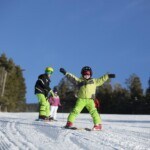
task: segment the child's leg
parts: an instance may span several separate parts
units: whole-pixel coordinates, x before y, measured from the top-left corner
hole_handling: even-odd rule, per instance
[[[37,96],[39,103],[40,106],[39,111],[39,116],[47,117],[47,111],[46,113],[47,105],[47,101],[44,95],[42,94],[37,94]]]
[[[79,114],[85,106],[86,104],[85,99],[78,99],[75,106],[73,110],[69,115],[67,121],[72,122],[72,124],[75,120],[75,119]]]
[[[56,121],[57,114],[58,106],[54,106],[54,110],[53,117]]]
[[[53,117],[54,117],[54,106],[51,106],[51,110],[50,113],[51,111],[50,116]]]
[[[46,100],[46,116],[49,117],[50,115],[50,104],[48,100]]]
[[[96,108],[95,109],[95,104],[93,100],[94,99],[86,99],[87,101],[86,107],[90,114],[93,120],[94,125],[101,124],[102,122],[99,114]]]

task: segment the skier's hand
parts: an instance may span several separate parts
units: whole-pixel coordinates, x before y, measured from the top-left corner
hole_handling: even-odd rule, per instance
[[[111,78],[115,78],[115,74],[108,74],[108,77]]]
[[[64,68],[60,68],[60,72],[64,74],[65,75],[66,74],[66,70]]]

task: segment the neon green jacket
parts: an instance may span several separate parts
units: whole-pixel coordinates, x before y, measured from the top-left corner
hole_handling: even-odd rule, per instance
[[[102,76],[102,77],[96,79],[92,78],[91,78],[88,80],[84,79],[83,77],[79,78],[78,78],[72,74],[67,72],[66,75],[66,77],[76,84],[78,88],[78,92],[77,97],[80,98],[87,99],[85,98],[89,99],[87,98],[92,99],[90,98],[94,99],[95,98],[96,88],[98,86],[100,86],[104,84],[109,78],[107,74]]]

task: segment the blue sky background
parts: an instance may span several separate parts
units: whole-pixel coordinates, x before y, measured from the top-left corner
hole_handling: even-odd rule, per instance
[[[92,67],[94,73],[92,77],[96,78],[108,72],[116,74],[116,78],[112,80],[112,84],[119,83],[124,87],[125,80],[133,73],[137,74],[140,78],[144,89],[148,88],[148,82],[150,75],[150,0],[69,0],[0,0],[0,54],[5,53],[8,58],[12,58],[16,65],[20,65],[22,69],[26,69],[23,73],[25,78],[27,89],[26,100],[27,98],[27,103],[31,103],[38,102],[34,94],[34,85],[39,74],[43,73],[46,66],[52,66],[55,71],[51,78],[51,88],[58,84],[63,76],[59,71],[59,67],[63,67],[68,71],[80,77],[80,71],[83,66],[88,65]]]

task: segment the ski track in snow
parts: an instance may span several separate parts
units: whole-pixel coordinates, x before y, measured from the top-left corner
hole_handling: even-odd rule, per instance
[[[0,113],[0,150],[46,150],[50,149],[57,150],[89,150],[93,149],[106,150],[150,150],[150,115],[101,115],[103,122],[103,127],[102,131],[91,131],[93,132],[81,130],[71,130],[63,129],[62,126],[64,126],[66,122],[68,114],[58,114],[58,121],[49,123],[34,121],[37,117],[39,113]],[[90,114],[83,114],[81,113],[74,123],[76,127],[85,127],[92,128],[93,124],[89,115]]]

